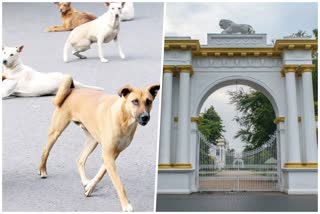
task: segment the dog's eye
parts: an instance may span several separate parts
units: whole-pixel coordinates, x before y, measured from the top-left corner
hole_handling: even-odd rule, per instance
[[[15,54],[10,54],[10,56],[13,56]]]
[[[134,100],[132,100],[132,102],[134,105],[138,105],[139,103],[140,102],[136,99]]]
[[[147,99],[146,101],[146,105],[149,105],[153,102],[151,100]]]
[[[122,8],[119,7],[118,9],[120,10]]]

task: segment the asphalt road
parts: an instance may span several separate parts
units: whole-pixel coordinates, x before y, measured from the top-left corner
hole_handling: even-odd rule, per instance
[[[54,147],[48,161],[48,179],[40,179],[37,174],[37,170],[42,150],[46,143],[48,129],[54,107],[51,103],[52,97],[41,97],[37,98],[16,98],[3,101],[3,138],[2,142],[3,154],[3,189],[2,200],[3,211],[120,211],[121,207],[114,188],[108,176],[104,177],[91,197],[86,199],[77,169],[76,162],[84,143],[85,137],[80,128],[72,124],[66,129]],[[24,45],[22,56],[22,61],[26,64],[41,72],[62,72],[71,74],[75,79],[83,83],[103,87],[108,93],[116,93],[119,88],[127,84],[137,87],[145,87],[151,84],[160,82],[162,39],[163,3],[135,3],[136,20],[122,23],[119,37],[127,60],[121,60],[114,44],[104,44],[105,57],[109,59],[109,63],[101,63],[98,58],[97,46],[93,45],[91,50],[84,53],[89,58],[85,60],[79,60],[71,56],[72,61],[66,64],[62,59],[63,46],[69,32],[55,33],[43,33],[44,28],[62,23],[56,6],[52,3],[3,3],[3,41],[8,46]],[[118,171],[123,182],[135,211],[153,211],[154,199],[157,137],[159,110],[159,96],[154,103],[149,124],[145,127],[139,127],[132,143],[120,156],[117,161]],[[98,145],[96,150],[89,158],[87,165],[87,174],[91,177],[96,174],[101,163],[101,149]],[[107,10],[102,3],[73,3],[74,7],[81,11],[86,11],[98,15],[102,14]]]
[[[196,193],[189,195],[157,195],[157,211],[170,212],[184,212],[188,211],[197,212],[274,212],[314,212],[318,210],[318,195],[289,195],[278,192],[216,192],[208,193],[204,192],[202,193]]]

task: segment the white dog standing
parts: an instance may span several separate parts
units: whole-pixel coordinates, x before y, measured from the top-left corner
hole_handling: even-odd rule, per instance
[[[11,96],[9,95],[28,97],[35,96],[52,95],[56,94],[60,84],[66,76],[66,74],[56,72],[48,73],[41,73],[36,71],[30,67],[23,64],[20,59],[20,54],[24,46],[18,47],[3,47],[2,51],[3,53],[3,75],[5,76],[5,80],[2,83],[2,99]],[[75,87],[82,87],[93,88],[99,90],[103,90],[99,87],[87,86],[75,81],[74,83]]]
[[[98,47],[98,51],[99,57],[101,62],[109,62],[103,55],[102,46],[103,43],[107,43],[111,41],[115,41],[118,47],[119,54],[122,59],[125,59],[125,56],[121,48],[119,41],[120,19],[121,12],[123,7],[126,3],[122,2],[123,3],[105,3],[106,7],[109,7],[108,11],[101,16],[94,20],[81,25],[75,28],[70,34],[65,44],[64,48],[64,52],[63,56],[64,62],[68,62],[68,51],[71,46],[74,48],[72,54],[82,59],[87,58],[79,53],[89,50],[92,43],[97,43]]]

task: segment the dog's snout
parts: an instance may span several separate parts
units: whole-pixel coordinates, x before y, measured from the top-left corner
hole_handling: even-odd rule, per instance
[[[144,122],[148,122],[150,118],[149,114],[144,114],[141,116],[141,120]]]
[[[3,60],[3,64],[6,65],[7,64],[7,60]]]
[[[118,18],[119,18],[119,14],[116,14],[115,17]]]

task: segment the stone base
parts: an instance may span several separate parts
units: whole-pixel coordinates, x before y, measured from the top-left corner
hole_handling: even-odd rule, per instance
[[[299,168],[284,168],[283,171],[284,192],[288,194],[318,194],[318,178],[317,169]]]
[[[191,177],[193,173],[194,169],[159,169],[158,172],[158,188],[157,193],[160,194],[189,194],[193,191],[190,188],[191,184],[190,186]]]

